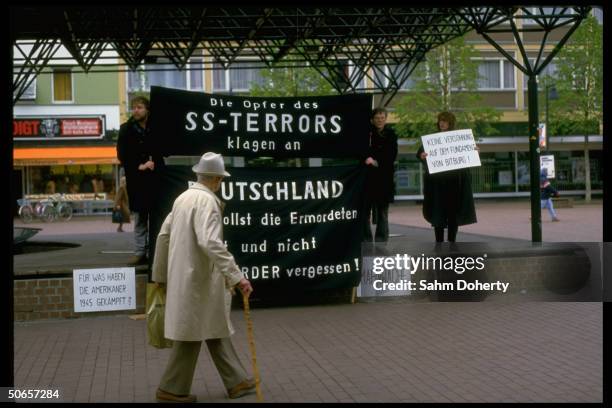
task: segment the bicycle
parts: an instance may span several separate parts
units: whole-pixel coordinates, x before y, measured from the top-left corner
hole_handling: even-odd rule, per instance
[[[30,200],[26,199],[18,199],[17,202],[19,206],[18,213],[19,216],[24,223],[32,222],[34,218],[43,218],[43,206],[40,202],[36,202],[33,206]],[[49,209],[45,210],[47,216],[49,216]]]
[[[26,223],[32,222],[34,218],[42,219],[45,222],[52,222],[59,218],[63,221],[67,221],[71,219],[73,214],[73,210],[71,205],[65,201],[63,194],[55,194],[46,199],[32,205],[31,201],[27,199],[18,199],[17,201],[20,206],[18,213],[23,222]]]
[[[49,222],[55,221],[58,218],[63,221],[68,221],[72,218],[73,212],[72,206],[64,199],[64,194],[52,194],[48,199],[43,202],[43,207],[41,210],[41,215],[44,221]]]

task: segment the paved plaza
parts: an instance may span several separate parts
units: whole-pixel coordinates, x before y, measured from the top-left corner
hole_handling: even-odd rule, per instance
[[[460,227],[457,241],[471,241],[483,235],[500,238],[531,240],[530,202],[526,199],[492,200],[488,199],[475,201],[478,223]],[[542,210],[542,224],[543,242],[601,242],[603,237],[603,201],[597,198],[588,204],[579,201],[571,208],[557,208],[556,210],[561,222],[552,223],[546,209]],[[104,233],[115,233],[118,224],[112,224],[110,215],[104,216],[75,216],[70,222],[40,223],[24,224],[16,217],[13,225],[44,228],[36,237],[54,235]],[[433,228],[423,219],[421,205],[413,201],[401,201],[391,205],[389,213],[390,223],[400,226],[416,227],[411,233],[416,240],[433,241]],[[133,231],[133,224],[124,224],[124,230],[128,233]],[[480,235],[475,237],[470,235]]]
[[[256,308],[251,311],[264,401],[269,402],[601,402],[603,389],[603,303],[577,302],[415,302],[400,298],[389,298],[375,302],[297,307]],[[66,402],[154,402],[154,394],[169,355],[169,349],[160,350],[147,345],[146,322],[120,315],[63,320],[46,320],[15,323],[15,386],[59,387]],[[26,274],[37,268],[50,271],[71,270],[70,259],[78,259],[78,266],[85,267],[121,265],[131,254],[132,226],[127,226],[125,233],[116,233],[109,216],[99,216],[62,223],[34,225],[44,228],[33,240],[80,243],[80,247],[15,256],[15,272]],[[529,202],[512,202],[477,202],[478,224],[461,228],[457,240],[476,242],[530,240]],[[544,212],[543,241],[601,241],[602,205],[597,202],[559,210],[560,223],[549,223]],[[229,401],[207,351],[203,347],[192,390],[201,402],[256,402],[255,394]],[[433,231],[422,219],[419,205],[399,202],[390,209],[391,232],[418,241],[433,241]],[[232,317],[236,331],[233,341],[244,364],[251,372],[251,362],[242,310],[233,310]]]
[[[397,301],[348,305],[261,309],[251,310],[264,401],[270,402],[602,402],[602,304],[537,302],[508,304],[486,303],[406,303]],[[65,402],[152,402],[170,351],[159,350],[147,345],[145,321],[134,321],[124,315],[62,321],[44,321],[16,324],[15,345],[16,386],[61,387]],[[201,354],[192,390],[201,402],[256,402],[255,394],[236,400],[227,400],[221,380],[205,347]],[[231,314],[237,332],[232,339],[245,367],[251,368],[243,314],[238,309]]]

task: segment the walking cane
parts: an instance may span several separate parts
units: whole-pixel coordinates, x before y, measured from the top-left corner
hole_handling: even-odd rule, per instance
[[[248,295],[243,293],[243,301],[245,318],[247,323],[247,332],[250,350],[252,356],[252,360],[253,370],[255,376],[256,388],[257,402],[263,402],[263,398],[260,387],[260,380],[258,368],[256,358],[256,354],[253,331],[252,322],[250,318],[250,312]]]

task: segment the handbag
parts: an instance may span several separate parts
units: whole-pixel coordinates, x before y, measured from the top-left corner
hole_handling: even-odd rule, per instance
[[[148,341],[151,346],[158,348],[171,348],[173,344],[172,340],[166,339],[164,335],[165,308],[166,294],[165,288],[159,287],[154,283],[147,283],[146,309]]]
[[[123,218],[123,214],[121,210],[115,209],[113,209],[112,214],[112,223],[122,223],[124,222]]]

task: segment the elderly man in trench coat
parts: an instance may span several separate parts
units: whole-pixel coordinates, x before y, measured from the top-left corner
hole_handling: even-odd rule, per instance
[[[195,402],[197,397],[189,394],[202,341],[205,341],[215,365],[231,398],[237,398],[255,389],[255,381],[249,378],[232,345],[230,337],[234,332],[230,318],[230,313],[233,288],[237,285],[243,293],[249,295],[252,290],[250,283],[242,274],[223,242],[222,231],[222,203],[214,193],[218,191],[223,177],[228,176],[221,155],[209,152],[203,155],[198,163],[192,169],[198,176],[198,180],[176,199],[170,212],[162,226],[156,242],[152,279],[160,285],[166,285],[167,291],[165,315],[165,337],[174,341],[169,360],[156,394],[157,399],[162,401]]]

